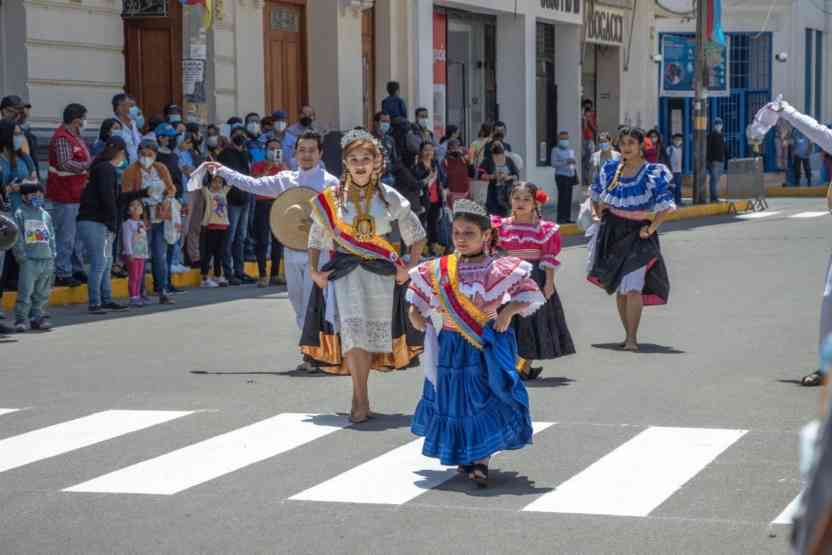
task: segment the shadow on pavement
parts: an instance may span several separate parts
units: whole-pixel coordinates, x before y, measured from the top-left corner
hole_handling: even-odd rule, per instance
[[[673,347],[647,343],[640,343],[638,352],[632,354],[685,354],[686,351],[679,350]],[[630,352],[624,350],[621,343],[600,343],[590,345],[594,348],[624,352]]]
[[[562,387],[567,386],[576,381],[567,377],[545,377],[523,382],[527,388]]]
[[[535,482],[517,472],[511,471],[503,471],[493,468],[489,468],[488,487],[480,487],[465,476],[459,475],[432,489],[443,491],[455,492],[473,496],[486,498],[504,496],[516,496],[541,495],[550,492],[554,488],[539,488],[535,486]],[[425,482],[416,482],[417,487],[421,484],[427,487],[435,483],[437,478],[441,480],[447,473],[446,471],[423,470],[416,473],[425,478]]]
[[[374,432],[404,428],[409,428],[410,426],[412,415],[399,413],[393,414],[386,414],[371,412],[371,417],[364,422],[350,425],[350,429],[362,432]],[[345,413],[337,413],[339,417],[348,418],[349,415]]]

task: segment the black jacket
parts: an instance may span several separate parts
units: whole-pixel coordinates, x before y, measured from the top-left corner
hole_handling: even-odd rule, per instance
[[[122,208],[134,200],[146,197],[148,191],[144,189],[139,191],[128,193],[120,192],[116,169],[109,161],[98,161],[90,168],[88,183],[82,192],[77,221],[93,221],[106,225],[109,231],[115,233],[121,221]]]
[[[708,136],[707,145],[707,162],[725,162],[727,159],[727,149],[723,134],[715,131],[711,131]]]
[[[222,150],[218,157],[218,162],[231,169],[245,175],[250,175],[250,167],[251,163],[249,155],[246,150],[239,150],[233,146],[229,146]],[[232,188],[229,192],[227,197],[229,205],[238,206],[242,206],[246,204],[251,194],[236,188]]]
[[[172,181],[176,188],[176,197],[182,199],[184,192],[184,186],[183,175],[179,167],[179,159],[175,152],[170,152],[167,153],[159,151],[157,154],[156,160],[161,163],[164,164],[170,173]]]

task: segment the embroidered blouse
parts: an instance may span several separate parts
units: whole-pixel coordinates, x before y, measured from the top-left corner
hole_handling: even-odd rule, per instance
[[[532,269],[529,263],[515,257],[505,257],[499,258],[487,257],[483,262],[469,263],[460,261],[458,269],[459,291],[474,302],[474,304],[486,313],[493,313],[502,305],[511,302],[528,303],[521,316],[529,316],[545,303],[545,299],[535,282],[529,277]],[[425,316],[436,310],[443,318],[443,327],[450,330],[454,329],[448,317],[444,314],[433,286],[433,266],[435,259],[423,263],[409,271],[411,281],[405,298]]]
[[[620,176],[618,186],[610,191],[606,189],[611,185],[621,160],[612,160],[605,163],[594,180],[591,189],[591,196],[593,201],[602,203],[620,211],[645,212],[662,212],[676,209],[670,185],[674,182],[669,168],[662,164],[644,163],[636,175],[630,177]]]
[[[379,182],[377,186],[381,189],[388,204],[387,207],[375,193],[371,203],[370,214],[374,219],[376,235],[385,236],[392,232],[392,223],[397,221],[402,240],[409,246],[426,237],[426,233],[419,220],[418,216],[412,211],[410,202],[393,188]],[[313,249],[334,251],[334,242],[327,229],[317,221],[313,221],[309,234],[308,247]],[[338,218],[347,223],[352,223],[358,213],[349,198],[344,205],[338,207]]]
[[[540,220],[535,224],[514,223],[513,218],[501,218],[497,216],[492,216],[492,225],[497,231],[499,238],[498,246],[506,252],[508,256],[516,257],[531,262],[540,262],[540,267],[555,269],[560,265],[557,257],[561,249],[561,239],[558,225],[550,221]]]

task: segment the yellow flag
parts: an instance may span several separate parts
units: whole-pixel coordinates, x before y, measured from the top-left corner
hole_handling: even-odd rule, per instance
[[[206,29],[210,28],[212,21],[213,4],[214,0],[203,0],[202,25],[203,28]]]

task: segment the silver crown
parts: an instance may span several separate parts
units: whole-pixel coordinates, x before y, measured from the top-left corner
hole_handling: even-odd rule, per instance
[[[454,215],[463,213],[472,214],[483,217],[488,217],[486,210],[481,205],[474,201],[467,199],[458,199],[453,206],[453,211]]]
[[[361,140],[369,141],[378,146],[378,142],[374,136],[365,129],[357,128],[351,130],[344,134],[341,141],[341,148],[343,149],[353,142]]]

